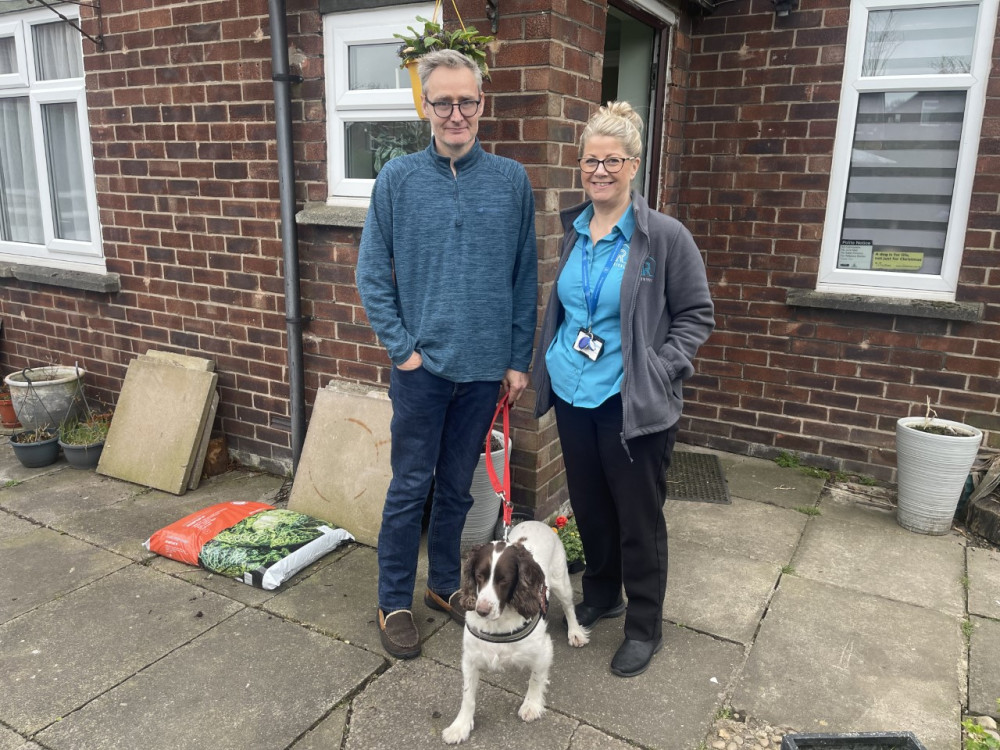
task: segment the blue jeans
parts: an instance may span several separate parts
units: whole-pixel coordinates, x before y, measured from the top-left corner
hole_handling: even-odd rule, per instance
[[[391,457],[392,477],[386,497],[378,543],[379,580],[378,585],[378,604],[384,612],[412,607],[424,507],[433,479],[434,491],[427,541],[429,566],[427,587],[445,598],[460,587],[460,543],[466,516],[473,502],[469,491],[479,456],[482,452],[498,398],[500,382],[496,381],[455,383],[432,374],[421,367],[411,372],[392,367],[389,393],[393,408],[391,424]]]

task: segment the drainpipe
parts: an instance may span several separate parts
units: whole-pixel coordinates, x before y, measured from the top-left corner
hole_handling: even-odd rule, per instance
[[[269,0],[275,119],[276,124],[282,247],[283,251],[285,314],[287,339],[292,461],[293,475],[297,468],[305,435],[305,410],[302,331],[305,320],[301,315],[294,186],[294,164],[290,99],[290,84],[302,82],[301,76],[289,74],[286,4],[283,0]]]

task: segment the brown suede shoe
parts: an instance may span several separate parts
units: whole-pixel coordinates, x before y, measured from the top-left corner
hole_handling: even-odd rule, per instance
[[[419,638],[419,633],[413,620],[412,611],[404,609],[394,611],[387,615],[379,608],[378,613],[381,643],[386,652],[399,659],[411,659],[420,655],[421,649]]]
[[[448,613],[452,619],[464,627],[466,610],[460,603],[461,594],[460,591],[454,591],[446,600],[428,588],[425,593],[424,600],[425,604],[430,608],[439,611]]]

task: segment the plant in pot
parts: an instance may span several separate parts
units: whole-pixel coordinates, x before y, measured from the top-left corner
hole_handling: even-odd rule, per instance
[[[33,429],[20,431],[9,438],[16,457],[25,468],[38,468],[50,465],[56,461],[59,451],[58,436],[55,430],[48,425],[39,425]]]
[[[489,80],[489,71],[486,54],[487,45],[495,39],[491,36],[481,35],[475,27],[466,27],[460,16],[453,0],[452,2],[460,28],[449,31],[444,28],[444,21],[437,21],[442,1],[437,0],[431,20],[419,16],[415,19],[423,25],[418,28],[411,26],[407,27],[408,34],[393,34],[402,41],[397,52],[401,60],[401,67],[406,68],[410,75],[414,104],[418,114],[422,119],[426,118],[422,105],[422,89],[417,70],[418,59],[429,52],[446,49],[453,49],[469,57],[480,69],[485,79]]]
[[[960,499],[983,438],[983,432],[976,427],[937,417],[928,400],[925,416],[901,417],[896,424],[897,479],[898,488],[897,521],[903,528],[920,533],[941,535],[949,532]]]
[[[67,421],[60,425],[58,439],[58,443],[71,467],[81,469],[91,469],[97,466],[104,446],[112,415],[110,410]]]
[[[555,520],[554,529],[563,545],[566,555],[568,567],[571,574],[583,571],[586,565],[584,551],[575,516],[571,515],[569,517],[560,515]]]
[[[78,366],[69,367],[54,365],[27,368],[11,373],[4,378],[4,383],[9,387],[15,412],[18,420],[27,431],[43,425],[55,425],[80,413],[82,384],[86,371]]]

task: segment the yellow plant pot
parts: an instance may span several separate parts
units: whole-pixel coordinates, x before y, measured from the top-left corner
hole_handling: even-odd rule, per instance
[[[415,61],[408,61],[405,66],[410,76],[412,96],[416,111],[418,115],[421,119],[427,119],[422,106],[423,95],[421,83],[418,72],[418,63]]]

